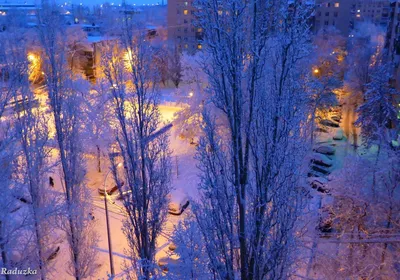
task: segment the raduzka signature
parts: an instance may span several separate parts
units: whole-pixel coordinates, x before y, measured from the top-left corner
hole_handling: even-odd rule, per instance
[[[16,268],[12,269],[8,269],[4,267],[2,267],[0,273],[2,275],[35,275],[37,274],[37,270],[29,268],[29,267],[26,269],[22,269]]]

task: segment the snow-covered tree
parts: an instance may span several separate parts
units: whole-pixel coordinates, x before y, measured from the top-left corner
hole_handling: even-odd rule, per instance
[[[64,189],[65,213],[66,218],[62,226],[66,234],[70,250],[70,267],[69,272],[75,279],[81,279],[90,276],[94,273],[96,254],[95,248],[97,240],[97,236],[93,229],[88,218],[90,196],[85,184],[85,162],[80,138],[82,130],[85,126],[82,120],[82,96],[88,93],[88,86],[85,82],[76,78],[73,74],[67,62],[68,46],[68,40],[65,36],[65,27],[62,23],[62,18],[55,6],[46,6],[38,14],[39,23],[37,29],[38,40],[43,54],[43,67],[45,79],[46,90],[48,94],[51,112],[54,119],[54,125],[56,133],[56,138],[60,159],[60,175]]]
[[[154,51],[145,36],[129,17],[124,17],[121,30],[119,40],[110,43],[104,51],[102,62],[102,68],[104,75],[104,81],[108,86],[111,96],[111,107],[115,116],[114,126],[115,130],[116,144],[112,150],[113,154],[111,158],[113,174],[119,188],[128,218],[124,221],[123,230],[127,238],[129,247],[127,251],[130,260],[126,265],[126,269],[130,278],[149,279],[156,273],[155,255],[156,251],[156,241],[161,232],[167,214],[171,167],[168,134],[155,134],[162,126],[158,107],[159,95],[155,87],[158,76],[154,62]],[[123,164],[123,172],[118,171],[118,161]],[[122,191],[129,191],[125,196]]]
[[[306,92],[302,83],[300,67],[308,53],[307,47],[308,29],[307,20],[310,13],[308,6],[296,1],[290,3],[283,1],[230,1],[223,5],[218,0],[197,0],[199,8],[199,25],[204,31],[204,50],[208,59],[203,68],[208,77],[210,101],[221,112],[222,120],[220,124],[216,124],[215,115],[206,110],[203,116],[203,132],[205,136],[201,139],[197,156],[201,173],[201,193],[200,204],[195,212],[197,220],[205,241],[211,269],[218,279],[244,279],[283,279],[289,277],[295,253],[295,224],[302,207],[302,196],[297,188],[301,175],[302,158],[307,148],[305,130],[308,112],[305,105],[308,101]]]
[[[10,77],[10,72],[13,66],[8,60],[8,54],[9,46],[6,33],[5,32],[0,35],[0,70],[1,74],[0,85],[0,171],[0,190],[2,195],[0,197],[0,250],[2,267],[9,269],[13,267],[12,256],[13,251],[17,248],[16,243],[18,231],[23,225],[19,220],[15,219],[13,213],[19,206],[16,199],[14,198],[13,193],[18,190],[12,177],[15,169],[15,158],[18,154],[18,150],[15,146],[17,141],[15,131],[12,127],[11,122],[9,108],[13,94],[13,91],[18,84],[13,78],[14,74]],[[8,275],[5,275],[6,280],[12,278]]]
[[[392,78],[390,65],[378,65],[370,75],[370,82],[365,85],[366,91],[364,95],[364,102],[358,108],[359,117],[355,125],[361,126],[361,132],[364,143],[368,145],[375,144],[379,145],[383,142],[388,143],[391,139],[390,130],[397,124],[397,107],[395,103],[396,97],[400,95],[394,87],[390,84]]]
[[[183,72],[183,68],[181,60],[182,56],[181,50],[180,50],[176,47],[169,50],[168,61],[168,69],[170,78],[177,89],[179,85],[182,81]]]
[[[344,168],[333,173],[328,186],[331,190],[333,198],[332,204],[327,207],[332,223],[332,232],[325,234],[325,242],[320,242],[313,266],[316,274],[325,279],[350,278],[372,278],[385,276],[389,279],[395,279],[399,277],[396,261],[400,253],[398,242],[399,217],[400,211],[398,205],[400,190],[398,180],[399,174],[397,152],[393,151],[389,160],[379,166],[379,180],[376,187],[378,191],[374,194],[371,190],[371,183],[372,171],[375,167],[372,160],[360,157],[346,157]]]
[[[175,274],[168,273],[168,277],[175,279],[183,279],[187,280],[202,279],[208,279],[212,278],[212,274],[208,271],[208,263],[205,244],[203,239],[199,234],[199,230],[197,222],[193,218],[189,218],[179,223],[175,229],[172,239],[172,244],[175,248],[171,255],[178,257],[177,271],[173,272]]]
[[[24,190],[20,190],[19,196],[27,200],[28,213],[31,215],[27,220],[27,228],[31,230],[31,234],[26,233],[28,241],[26,245],[26,250],[25,254],[29,257],[33,267],[37,268],[40,278],[45,279],[48,274],[47,258],[51,249],[53,244],[50,237],[54,224],[50,224],[52,215],[53,217],[56,213],[55,209],[57,204],[49,191],[48,178],[50,151],[46,146],[48,138],[47,119],[35,107],[35,102],[33,94],[30,90],[29,80],[30,68],[26,53],[26,41],[21,37],[14,35],[9,38],[9,47],[8,58],[13,67],[9,74],[11,79],[18,82],[11,87],[13,94],[13,101],[19,105],[15,107],[15,113],[16,117],[15,121],[16,135],[20,145],[21,153],[17,156],[18,164],[15,171],[14,179],[16,183],[21,185]]]

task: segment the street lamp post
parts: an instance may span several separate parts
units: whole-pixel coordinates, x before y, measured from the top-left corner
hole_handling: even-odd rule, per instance
[[[109,252],[109,259],[110,263],[111,277],[113,278],[115,275],[113,260],[112,250],[112,246],[110,232],[109,218],[108,211],[107,195],[108,195],[106,188],[106,180],[111,171],[112,170],[109,170],[105,178],[104,183],[104,199],[105,207],[106,221],[107,233]]]

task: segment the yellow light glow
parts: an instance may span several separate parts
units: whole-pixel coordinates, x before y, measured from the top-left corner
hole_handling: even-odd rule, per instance
[[[189,93],[189,97],[193,97],[194,93],[192,91],[190,92]]]
[[[320,72],[318,68],[317,68],[315,69],[314,70],[314,74],[319,74],[319,72]]]
[[[27,57],[27,59],[31,62],[35,62],[37,59],[35,55],[31,53],[29,53]]]

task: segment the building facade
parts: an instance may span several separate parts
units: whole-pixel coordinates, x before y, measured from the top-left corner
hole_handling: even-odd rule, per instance
[[[389,18],[390,13],[391,5],[389,0],[358,0],[356,4],[355,11],[355,22],[361,22],[368,21],[373,23],[376,25],[381,26],[386,28],[388,25],[390,17]]]
[[[390,0],[335,0],[331,1],[321,0],[316,0],[315,19],[313,28],[315,32],[317,32],[331,28],[336,28],[342,35],[346,36],[350,35],[351,31],[361,22],[370,22],[376,25],[382,26],[384,29],[388,26],[390,18]]]
[[[354,11],[356,0],[336,0],[332,1],[320,0],[316,0],[315,17],[313,29],[316,32],[333,28],[337,29],[343,36],[348,36],[354,27]]]
[[[202,49],[202,45],[201,41],[202,37],[202,32],[201,28],[196,28],[196,9],[194,5],[194,1],[182,0],[168,0],[168,14],[167,18],[168,26],[168,38],[170,42],[178,48],[184,51],[191,53],[195,52],[197,50]]]

